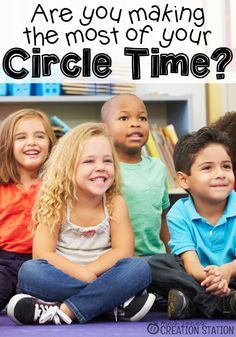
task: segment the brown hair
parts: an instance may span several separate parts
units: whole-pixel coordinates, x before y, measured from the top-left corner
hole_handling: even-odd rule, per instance
[[[228,134],[228,135],[230,139],[231,145],[232,159],[234,174],[236,174],[236,112],[234,111],[230,112],[228,112],[223,116],[219,118],[216,122],[211,125],[212,126]]]
[[[0,152],[1,156],[0,167],[0,184],[5,185],[11,183],[19,183],[20,179],[15,160],[13,153],[14,135],[15,128],[18,122],[26,119],[37,118],[41,120],[44,127],[46,133],[49,139],[49,154],[56,140],[55,136],[53,131],[49,120],[45,113],[37,110],[31,109],[23,109],[10,114],[2,123],[0,129]]]
[[[200,151],[207,147],[208,145],[213,144],[219,144],[223,146],[231,159],[232,157],[231,144],[228,135],[216,128],[210,127],[204,127],[195,132],[189,133],[185,135],[180,138],[175,146],[173,156],[176,172],[180,171],[188,175],[191,175],[191,168],[197,157]]]

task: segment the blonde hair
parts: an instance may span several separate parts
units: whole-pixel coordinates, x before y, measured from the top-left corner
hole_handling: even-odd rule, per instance
[[[14,138],[14,134],[16,126],[20,121],[28,119],[37,118],[41,120],[44,127],[46,133],[49,139],[49,154],[52,148],[55,143],[56,139],[48,117],[42,112],[37,110],[31,109],[23,109],[10,114],[2,123],[0,129],[0,151],[1,155],[0,168],[0,184],[5,185],[12,183],[19,183],[20,181],[19,173],[18,172],[15,158],[13,152]]]
[[[115,150],[111,139],[102,124],[94,123],[84,123],[74,128],[61,138],[57,145],[56,144],[50,157],[45,166],[45,171],[43,177],[43,181],[35,206],[33,214],[34,224],[34,230],[41,224],[46,224],[53,230],[57,225],[61,225],[65,212],[66,206],[68,203],[73,205],[73,202],[79,199],[77,195],[76,180],[76,172],[78,163],[82,153],[84,142],[94,136],[103,136],[108,139],[111,147],[115,172],[114,181],[106,193],[107,199],[107,205],[109,214],[112,215],[114,197],[117,195],[121,195],[121,187],[119,165]]]

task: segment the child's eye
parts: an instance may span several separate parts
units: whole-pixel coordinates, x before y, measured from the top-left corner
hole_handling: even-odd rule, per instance
[[[92,163],[93,163],[93,160],[89,159],[91,160],[86,160],[82,162],[83,164]]]
[[[139,119],[142,121],[147,121],[147,117],[143,116],[142,115]]]
[[[104,162],[107,163],[113,163],[113,160],[111,159],[105,159]]]
[[[223,168],[227,170],[232,170],[232,165],[230,164],[226,164],[222,166],[224,167]]]
[[[121,118],[120,116],[118,120],[120,120],[124,121],[128,120],[128,117],[126,116],[121,116]]]
[[[18,140],[22,140],[25,139],[25,136],[19,136],[14,139]]]
[[[211,170],[211,166],[206,166],[202,167],[203,172],[204,171],[208,171]]]

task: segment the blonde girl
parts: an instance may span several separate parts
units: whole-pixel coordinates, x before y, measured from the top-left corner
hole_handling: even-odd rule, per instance
[[[18,270],[24,261],[31,259],[32,247],[32,234],[30,230],[32,223],[31,212],[37,190],[39,186],[38,175],[41,168],[48,156],[54,143],[55,139],[54,134],[47,116],[42,112],[31,109],[24,109],[11,114],[2,122],[0,129],[0,236],[0,310],[2,310],[12,296],[16,293],[17,277]]]
[[[143,317],[151,307],[155,297],[151,294],[143,294],[133,297],[149,284],[151,279],[149,267],[144,260],[137,258],[132,258],[134,246],[132,231],[128,215],[127,207],[120,192],[120,179],[118,163],[112,142],[101,124],[87,123],[75,128],[65,135],[55,147],[46,167],[46,171],[34,213],[35,225],[35,234],[33,248],[33,256],[34,260],[24,263],[19,273],[20,286],[24,293],[13,297],[8,306],[8,316],[19,324],[68,323],[75,321],[82,323],[89,321],[95,317],[118,307],[122,302],[127,301],[119,310],[117,316],[129,320],[137,320]]]

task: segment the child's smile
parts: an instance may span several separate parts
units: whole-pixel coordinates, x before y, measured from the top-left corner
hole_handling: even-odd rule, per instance
[[[109,188],[112,184],[114,180],[114,167],[111,147],[108,140],[103,136],[95,136],[83,142],[83,150],[78,164],[76,178],[77,183],[78,187],[78,195],[90,195],[102,196]]]

